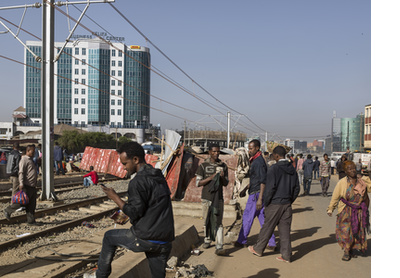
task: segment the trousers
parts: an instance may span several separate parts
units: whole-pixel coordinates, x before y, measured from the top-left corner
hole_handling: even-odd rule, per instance
[[[29,186],[24,186],[23,190],[27,195],[29,199],[29,203],[25,206],[26,210],[27,219],[27,223],[34,223],[35,221],[35,217],[34,217],[36,206],[37,193],[37,189],[33,187]],[[20,204],[12,204],[5,209],[10,215],[16,211],[18,209],[22,207]]]
[[[261,228],[257,242],[253,247],[256,252],[262,254],[266,247],[269,239],[273,233],[277,225],[280,239],[280,251],[282,255],[283,259],[290,261],[292,252],[291,244],[290,233],[292,218],[292,209],[291,204],[279,205],[275,204],[271,204],[266,207],[265,214],[265,223]]]
[[[237,241],[238,243],[243,244],[247,244],[247,238],[250,232],[254,220],[257,216],[261,227],[265,224],[264,212],[265,210],[263,206],[261,210],[256,210],[256,204],[259,197],[259,192],[253,194],[249,195],[244,212],[243,211],[242,225]],[[275,236],[272,233],[269,240],[269,246],[274,247],[276,246]]]
[[[322,193],[322,194],[326,194],[329,187],[329,181],[330,183],[329,177],[322,177],[321,183]]]
[[[147,258],[152,278],[164,278],[166,274],[166,270],[165,270],[168,257],[172,248],[172,243],[160,244],[154,243],[147,240],[144,240],[137,237],[132,229],[117,229],[113,230],[110,230],[105,233],[103,240],[102,248],[98,262],[98,268],[96,272],[96,277],[99,278],[108,277],[111,273],[111,263],[114,257],[115,251],[118,246],[128,249],[134,252],[144,252]]]

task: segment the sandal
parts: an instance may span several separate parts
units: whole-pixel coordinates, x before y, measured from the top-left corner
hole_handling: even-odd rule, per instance
[[[342,258],[343,261],[349,261],[351,259],[350,254],[347,254],[345,253]]]

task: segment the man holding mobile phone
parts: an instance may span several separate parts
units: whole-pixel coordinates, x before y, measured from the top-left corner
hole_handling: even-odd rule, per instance
[[[118,150],[121,162],[127,171],[129,177],[136,172],[136,176],[130,180],[128,188],[128,201],[124,202],[112,188],[101,185],[102,190],[106,193],[108,197],[116,203],[119,207],[130,219],[132,225],[130,229],[116,229],[107,231],[104,236],[102,248],[98,262],[98,268],[94,277],[108,277],[111,273],[111,264],[116,248],[119,246],[126,248],[134,252],[144,252],[148,260],[150,270],[152,278],[158,278],[165,277],[166,273],[166,263],[172,247],[172,242],[175,238],[174,233],[174,223],[170,191],[166,181],[160,169],[156,169],[145,162],[145,154],[141,145],[135,142],[129,142],[122,145]]]

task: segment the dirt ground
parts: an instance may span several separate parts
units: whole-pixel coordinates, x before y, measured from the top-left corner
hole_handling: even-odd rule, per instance
[[[291,263],[281,262],[275,259],[280,255],[279,250],[274,252],[266,250],[262,257],[256,257],[245,248],[236,248],[229,242],[236,240],[240,225],[234,228],[230,237],[225,238],[225,248],[228,256],[218,256],[214,254],[215,250],[214,245],[208,249],[199,248],[202,253],[198,256],[191,256],[184,263],[192,265],[204,264],[209,270],[214,272],[214,276],[219,278],[232,277],[255,278],[268,277],[272,278],[283,277],[309,278],[316,277],[348,277],[356,272],[358,277],[371,277],[371,238],[368,234],[369,248],[365,255],[360,255],[347,262],[340,260],[343,254],[335,238],[335,216],[329,217],[326,213],[331,194],[337,182],[337,176],[333,176],[329,190],[329,197],[321,197],[321,187],[318,181],[313,180],[311,188],[311,195],[298,198],[293,205],[293,218],[291,235],[293,254]],[[255,219],[249,238],[249,244],[255,244],[260,228],[259,222]],[[200,236],[203,236],[201,224],[196,222]],[[232,225],[231,219],[226,219],[224,226]],[[279,247],[279,233],[276,229],[275,233]]]

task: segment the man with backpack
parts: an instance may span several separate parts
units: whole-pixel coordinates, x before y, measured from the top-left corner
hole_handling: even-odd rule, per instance
[[[9,153],[6,169],[6,173],[10,175],[10,180],[12,184],[12,197],[19,189],[18,175],[19,169],[19,163],[21,159],[21,155],[19,149],[19,143],[15,142],[13,145],[13,150]]]

